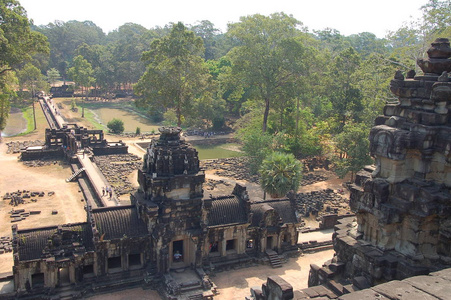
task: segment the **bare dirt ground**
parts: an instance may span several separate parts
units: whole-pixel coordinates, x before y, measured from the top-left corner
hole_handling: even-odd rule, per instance
[[[69,223],[82,222],[86,221],[86,213],[84,209],[84,203],[80,200],[83,198],[79,190],[78,184],[73,182],[69,183],[65,181],[72,173],[68,165],[57,164],[48,166],[36,167],[28,167],[18,160],[18,154],[6,154],[7,147],[5,141],[0,146],[0,164],[2,173],[0,178],[0,199],[8,192],[13,192],[19,190],[38,191],[42,191],[46,193],[45,197],[35,197],[38,202],[31,202],[29,198],[25,204],[21,204],[17,206],[11,206],[8,200],[0,200],[0,232],[0,236],[11,236],[11,224],[17,224],[19,229],[34,228]],[[38,210],[42,212],[38,215],[31,215],[24,220],[15,223],[11,223],[10,213],[11,209]],[[0,254],[0,273],[5,272],[10,272],[12,264],[12,253]],[[53,215],[51,210],[57,210],[58,214]],[[52,196],[46,195],[52,191],[56,193]]]
[[[135,289],[130,289],[128,290],[111,293],[103,295],[98,295],[86,298],[88,299],[95,300],[133,300],[137,299],[148,300],[158,300],[162,299],[159,295],[157,291],[153,290],[144,290],[141,288],[133,288]]]
[[[267,265],[263,265],[218,273],[212,279],[218,287],[219,294],[214,297],[215,300],[242,300],[249,296],[251,287],[261,287],[262,283],[266,282],[268,276],[277,275],[281,277],[291,284],[295,290],[307,288],[308,278],[311,263],[321,265],[326,261],[333,257],[334,252],[332,249],[320,252],[309,254],[296,258],[292,258],[280,268],[275,269]],[[106,295],[98,295],[88,298],[94,300],[131,300],[140,299],[159,300],[161,298],[156,291],[148,290],[144,290],[140,288],[136,288],[128,290],[110,293]]]
[[[277,275],[281,277],[291,284],[295,290],[307,288],[309,270],[312,263],[320,265],[333,257],[334,250],[328,250],[302,256],[297,258],[292,258],[280,268],[274,269],[268,265],[264,265],[219,273],[212,279],[219,288],[220,294],[214,299],[223,300],[239,299],[241,300],[250,295],[250,287],[261,287],[262,283],[266,282],[268,276]]]

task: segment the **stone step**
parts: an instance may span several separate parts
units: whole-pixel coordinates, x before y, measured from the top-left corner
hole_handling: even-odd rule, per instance
[[[73,173],[70,177],[66,179],[66,182],[70,182],[72,181],[79,175],[86,170],[84,169],[86,168],[81,168],[79,169]]]
[[[270,263],[273,268],[277,268],[282,267],[282,263],[279,256],[275,251],[271,250],[266,250],[266,253],[270,261]]]
[[[198,281],[189,281],[191,282],[186,282],[181,284],[181,287],[188,287],[197,286],[201,286],[200,282]]]
[[[181,294],[187,293],[188,292],[197,290],[202,289],[202,287],[200,284],[196,286],[182,286],[180,289]]]
[[[203,298],[203,294],[194,294],[196,295],[191,295],[186,298],[189,300],[202,300]]]

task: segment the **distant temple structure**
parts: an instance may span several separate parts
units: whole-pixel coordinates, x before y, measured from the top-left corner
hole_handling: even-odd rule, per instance
[[[372,168],[368,167],[357,173],[355,182],[351,185],[350,206],[356,214],[356,222],[351,224],[352,218],[341,220],[334,233],[334,247],[336,254],[331,264],[322,267],[312,266],[309,281],[310,285],[327,284],[339,274],[359,289],[393,280],[400,280],[417,275],[422,275],[445,268],[451,268],[451,146],[451,82],[449,74],[451,70],[451,52],[449,39],[436,39],[428,51],[428,59],[419,59],[418,64],[423,71],[424,75],[416,75],[414,71],[410,71],[404,76],[399,70],[391,82],[391,90],[400,100],[394,104],[387,104],[384,109],[384,115],[377,118],[370,134],[370,151],[377,165]]]
[[[277,263],[278,253],[297,253],[297,227],[301,224],[296,212],[294,192],[287,198],[264,201],[251,201],[245,187],[237,185],[232,194],[219,197],[203,197],[204,172],[200,169],[197,150],[180,138],[181,128],[161,127],[159,140],[153,140],[144,158],[143,166],[138,175],[139,189],[131,195],[131,206],[95,207],[88,201],[86,222],[74,224],[19,230],[17,225],[13,225],[14,284],[17,295],[48,295],[59,293],[68,286],[75,296],[94,291],[104,291],[115,287],[135,285],[145,285],[149,287],[163,286],[163,290],[175,297],[184,292],[184,283],[178,282],[171,274],[189,269],[194,271],[197,277],[188,289],[198,289],[203,299],[212,299],[215,287],[205,271],[245,263],[268,256]],[[64,131],[48,131],[49,143],[60,148],[59,141],[71,140],[73,133]],[[94,137],[90,131],[80,133],[81,143],[88,143],[94,148],[102,136]]]

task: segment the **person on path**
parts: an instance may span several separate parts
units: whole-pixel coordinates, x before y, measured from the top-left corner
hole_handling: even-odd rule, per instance
[[[105,187],[102,187],[102,197],[105,196]]]
[[[112,196],[112,188],[110,188],[109,193],[109,197],[111,200]]]

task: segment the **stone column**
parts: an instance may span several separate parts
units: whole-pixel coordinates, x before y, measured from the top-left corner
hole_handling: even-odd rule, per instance
[[[69,266],[69,280],[71,284],[77,282],[75,269],[75,265],[74,263],[70,263]]]
[[[226,244],[227,240],[225,238],[221,241],[220,242],[220,246],[221,244],[220,250],[221,256],[226,256]]]

